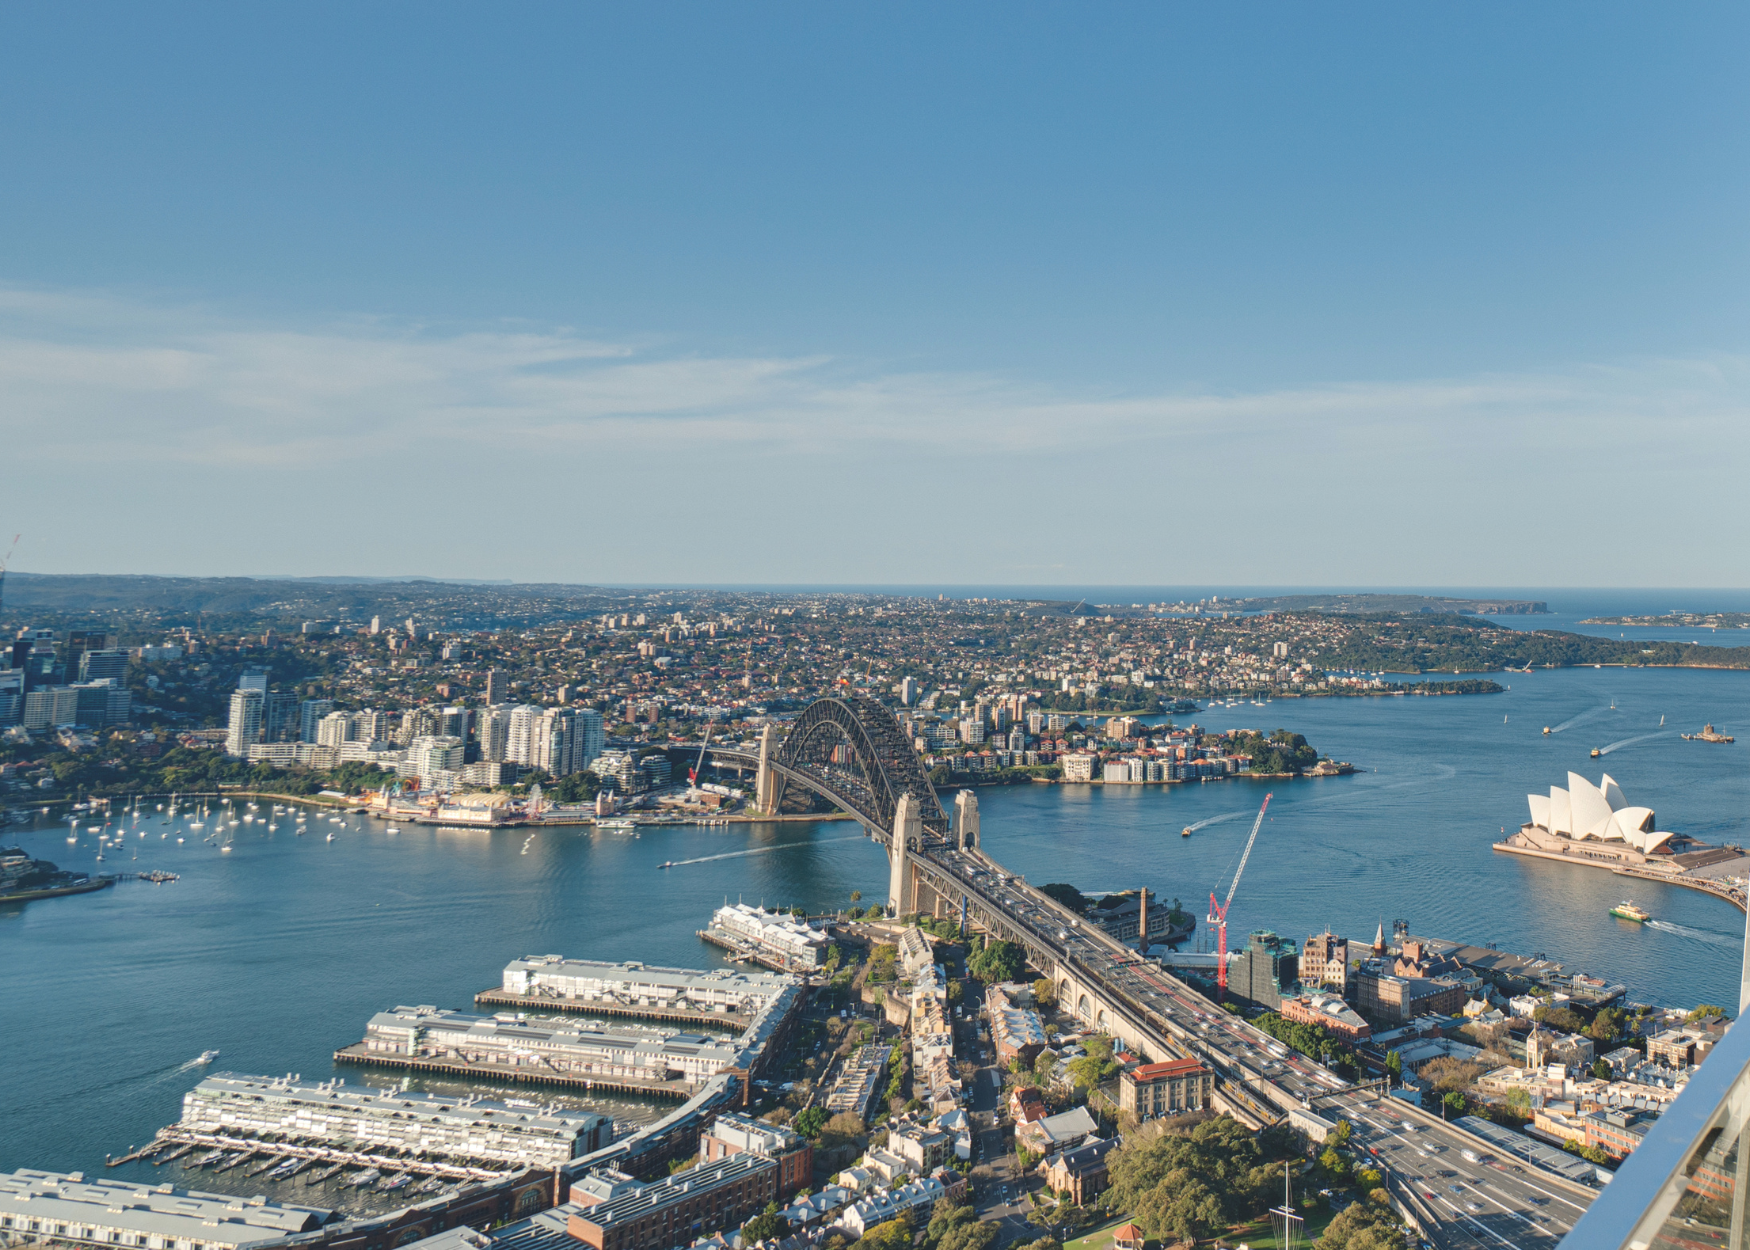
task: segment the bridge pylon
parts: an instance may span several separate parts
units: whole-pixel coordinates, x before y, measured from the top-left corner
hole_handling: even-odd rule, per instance
[[[919,799],[907,790],[897,801],[889,850],[890,866],[890,890],[888,904],[897,918],[915,910],[915,888],[908,860],[910,847],[921,844],[923,833],[922,814]]]
[[[776,815],[780,796],[777,776],[771,767],[771,760],[776,748],[776,727],[769,724],[762,728],[759,744],[758,761],[755,783],[755,798],[757,808],[762,815],[771,816]]]
[[[961,789],[955,798],[955,826],[957,846],[959,850],[977,849],[979,842],[979,809],[976,795],[971,789]]]

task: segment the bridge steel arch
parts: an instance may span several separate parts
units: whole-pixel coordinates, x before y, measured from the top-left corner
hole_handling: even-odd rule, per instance
[[[817,699],[802,712],[769,765],[776,777],[768,810],[775,811],[787,783],[794,782],[816,792],[858,818],[870,831],[890,835],[900,796],[910,792],[919,804],[924,842],[946,842],[950,823],[911,743],[890,711],[869,696],[854,693]]]

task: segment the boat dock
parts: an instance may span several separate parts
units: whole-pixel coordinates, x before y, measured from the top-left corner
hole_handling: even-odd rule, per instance
[[[456,1182],[499,1180],[525,1169],[495,1169],[416,1158],[406,1158],[290,1142],[270,1142],[225,1134],[191,1132],[171,1126],[159,1131],[153,1143],[140,1150],[105,1163],[111,1167],[145,1157],[172,1146],[178,1147],[165,1161],[197,1148],[217,1149],[225,1154],[246,1152],[232,1167],[258,1154],[268,1154],[270,1163],[301,1160],[296,1172],[316,1163],[331,1163],[335,1168],[372,1166],[388,1171],[407,1170]]]
[[[389,1068],[450,1076],[616,1093],[649,1095],[685,1101],[696,1092],[692,1083],[685,1080],[644,1080],[639,1078],[578,1076],[551,1070],[538,1070],[491,1062],[472,1063],[460,1060],[442,1060],[372,1051],[362,1042],[334,1051],[334,1062]]]

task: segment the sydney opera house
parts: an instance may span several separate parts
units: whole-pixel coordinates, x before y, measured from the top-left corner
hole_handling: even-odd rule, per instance
[[[1552,787],[1547,795],[1528,795],[1531,820],[1519,830],[1519,841],[1530,848],[1568,854],[1577,852],[1643,862],[1646,857],[1672,855],[1693,845],[1691,838],[1656,830],[1656,816],[1651,808],[1629,805],[1618,783],[1606,773],[1597,787],[1576,773],[1569,772],[1567,789]]]

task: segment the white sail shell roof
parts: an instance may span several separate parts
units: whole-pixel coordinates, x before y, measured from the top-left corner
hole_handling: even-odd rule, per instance
[[[1606,773],[1596,786],[1577,773],[1567,774],[1568,788],[1551,787],[1548,797],[1535,794],[1527,796],[1532,823],[1555,834],[1581,840],[1614,841],[1626,843],[1645,853],[1651,853],[1675,835],[1656,831],[1656,815],[1652,809],[1628,804],[1620,785]]]

